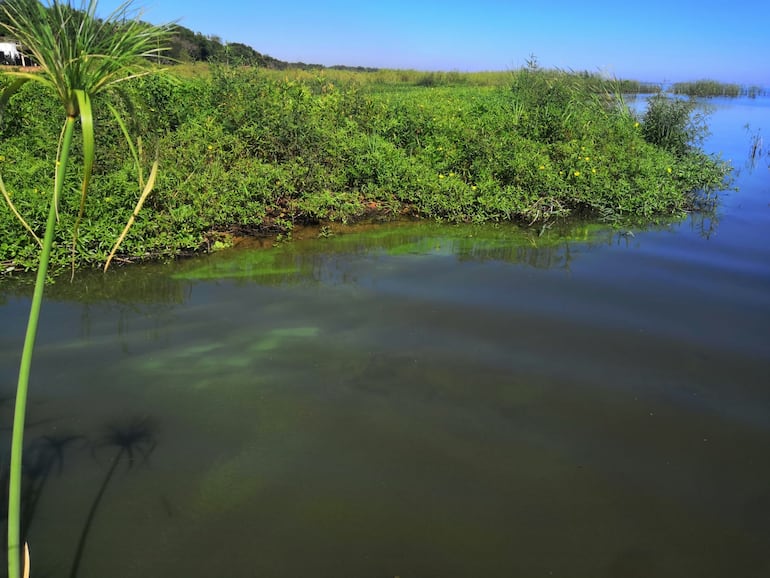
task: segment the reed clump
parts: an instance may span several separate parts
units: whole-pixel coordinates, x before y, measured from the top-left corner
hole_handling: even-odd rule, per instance
[[[714,80],[704,79],[691,82],[679,82],[672,85],[671,90],[674,94],[698,97],[716,97],[720,96],[737,97],[741,95],[743,91],[739,84],[718,82]]]

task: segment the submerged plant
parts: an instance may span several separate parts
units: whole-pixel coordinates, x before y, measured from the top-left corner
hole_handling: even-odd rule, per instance
[[[3,196],[13,212],[36,239],[41,248],[17,386],[11,450],[8,520],[8,578],[20,578],[21,475],[26,404],[32,357],[49,260],[57,225],[58,210],[64,186],[76,124],[80,124],[82,135],[82,160],[83,176],[80,189],[80,217],[84,208],[95,158],[94,98],[124,81],[152,71],[149,57],[159,54],[170,31],[170,26],[151,26],[140,21],[129,0],[123,3],[104,19],[97,17],[98,0],[82,0],[78,8],[69,2],[51,1],[45,4],[36,0],[7,0],[0,5],[6,32],[24,47],[39,66],[35,72],[19,71],[8,73],[16,78],[0,95],[0,107],[4,107],[22,85],[30,81],[39,83],[49,88],[64,108],[64,120],[57,148],[54,184],[49,200],[47,223],[41,240],[12,204],[11,197],[0,180]],[[152,189],[157,162],[148,181],[144,183],[140,173],[140,187],[145,193]],[[77,237],[77,222],[72,229],[73,245]],[[125,126],[117,113],[112,109],[122,130]],[[130,145],[135,161],[139,161],[135,148]],[[146,194],[140,197],[139,207]]]

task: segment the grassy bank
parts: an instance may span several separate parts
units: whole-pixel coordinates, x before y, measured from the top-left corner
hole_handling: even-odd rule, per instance
[[[451,76],[422,77],[414,71],[294,73],[214,66],[204,74],[185,73],[141,79],[111,103],[133,121],[132,133],[142,135],[141,152],[148,166],[158,153],[161,167],[155,189],[122,247],[122,260],[157,258],[206,249],[228,234],[288,233],[297,224],[327,220],[388,219],[409,216],[451,221],[517,220],[529,224],[580,212],[607,219],[645,218],[682,213],[692,205],[699,190],[722,186],[726,167],[694,148],[701,127],[691,124],[691,103],[660,100],[655,113],[636,119],[616,96],[625,87],[589,76],[536,69],[478,75],[473,81]],[[48,96],[31,82],[8,104],[0,147],[0,171],[15,204],[36,231],[43,228],[47,195],[52,184],[51,164],[59,131]],[[101,129],[92,188],[78,242],[77,259],[82,266],[101,263],[129,217],[137,195],[135,171],[119,128],[107,116],[95,119]],[[0,261],[4,269],[32,267],[38,247],[6,207],[0,210]],[[78,194],[64,196],[60,219],[66,222],[76,219]],[[68,258],[68,239],[58,239],[52,260],[61,266]]]

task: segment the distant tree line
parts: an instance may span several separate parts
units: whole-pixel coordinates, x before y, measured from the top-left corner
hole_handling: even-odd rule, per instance
[[[169,49],[166,53],[166,63],[212,62],[255,66],[273,69],[320,69],[325,67],[319,64],[309,64],[302,62],[285,62],[268,55],[262,54],[246,44],[235,42],[226,42],[216,35],[205,35],[181,26],[177,25],[170,39]],[[332,67],[336,69],[363,71],[372,71],[377,70],[372,68],[352,67],[340,65]],[[0,39],[2,39],[5,29],[5,14],[0,11]],[[0,64],[18,64],[15,62],[0,62]],[[11,37],[7,41],[14,41]]]
[[[168,59],[173,62],[212,62],[230,64],[248,65],[280,70],[289,69],[300,69],[309,70],[327,68],[323,65],[300,62],[287,62],[259,52],[246,44],[235,42],[224,42],[218,35],[205,35],[177,25],[170,41],[170,49],[166,54]],[[370,68],[335,65],[333,69],[360,71],[376,71],[376,68]]]
[[[178,25],[171,38],[169,50],[166,54],[169,60],[180,62],[228,62],[273,68],[279,68],[286,64],[277,59],[260,53],[251,47],[241,43],[224,43],[220,37],[213,35],[207,36]]]

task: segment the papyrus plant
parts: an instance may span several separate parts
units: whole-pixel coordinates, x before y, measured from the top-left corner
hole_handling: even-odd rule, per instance
[[[75,7],[72,2],[25,0],[5,0],[0,6],[5,18],[4,33],[16,40],[38,65],[37,70],[8,72],[16,78],[0,95],[0,111],[24,82],[38,82],[51,88],[63,107],[63,124],[57,150],[57,157],[46,225],[41,239],[14,206],[0,178],[0,189],[10,208],[41,245],[39,263],[21,360],[16,394],[9,477],[8,538],[8,578],[19,578],[21,571],[21,530],[20,525],[22,458],[27,396],[32,357],[50,254],[58,219],[58,209],[68,165],[73,134],[78,123],[82,132],[82,153],[83,177],[80,189],[80,219],[88,191],[95,155],[93,99],[101,93],[114,89],[118,84],[154,71],[152,60],[163,50],[171,26],[152,26],[141,22],[131,0],[125,2],[103,19],[97,16],[98,0],[83,0]],[[157,167],[157,160],[146,183],[139,168],[140,199],[134,214],[153,185]],[[125,134],[125,124],[113,108],[111,109]],[[127,139],[138,166],[139,158],[131,140]],[[77,223],[72,232],[73,246],[77,236]]]

